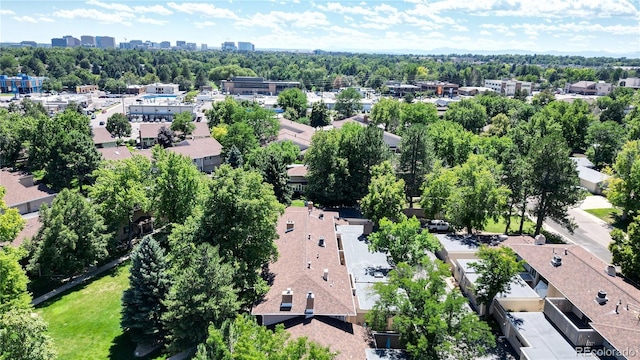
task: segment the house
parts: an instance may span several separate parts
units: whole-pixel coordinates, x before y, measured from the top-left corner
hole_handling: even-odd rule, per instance
[[[306,187],[308,183],[307,177],[308,167],[302,164],[295,164],[293,165],[289,165],[287,169],[287,173],[289,177],[288,182],[288,186],[293,190],[294,194],[304,194]]]
[[[311,139],[316,130],[316,129],[310,126],[282,118],[279,118],[280,128],[276,141],[279,142],[288,141],[292,141],[295,145],[299,147],[300,151],[303,152],[311,146]]]
[[[223,163],[223,159],[221,158],[222,146],[216,139],[209,137],[202,137],[200,138],[192,139],[183,141],[168,149],[168,150],[182,155],[192,159],[198,169],[203,172],[210,173]]]
[[[625,87],[629,87],[635,89],[640,89],[640,78],[626,78],[624,79],[620,79],[618,83],[618,86]]]
[[[97,148],[103,148],[116,147],[117,145],[116,139],[112,136],[106,128],[102,127],[92,128],[93,141]]]
[[[25,223],[24,227],[20,233],[19,232],[14,241],[8,244],[17,248],[28,239],[32,239],[37,233],[42,226],[42,224],[39,220],[39,216],[30,216],[27,218],[25,218]],[[0,248],[4,245],[0,243]]]
[[[139,129],[139,138],[140,144],[143,149],[153,147],[157,142],[158,133],[161,127],[171,128],[171,123],[141,123]],[[202,122],[194,122],[195,128],[191,136],[191,138],[195,139],[209,137],[211,136],[210,131],[207,124]]]
[[[36,183],[32,174],[17,172],[12,172],[5,170],[0,170],[0,185],[6,189],[4,200],[6,205],[10,208],[16,208],[21,214],[25,214],[38,211],[43,204],[51,205],[56,193],[43,184]]]
[[[398,151],[400,146],[401,141],[401,137],[395,134],[385,131],[383,133],[383,140],[390,150],[394,151]],[[350,118],[349,118],[332,122],[332,126],[339,129],[347,123],[354,123],[359,124],[363,126],[369,126],[364,123],[365,118],[360,116],[355,116]]]
[[[572,157],[571,159],[576,163],[576,167],[580,181],[580,186],[583,187],[593,194],[599,195],[602,194],[603,187],[607,180],[610,176],[594,169],[593,168],[595,165],[586,158],[582,157]]]
[[[542,248],[543,238],[534,239],[527,236],[462,236],[437,234],[442,248],[436,255],[451,266],[452,273],[462,292],[470,300],[470,305],[481,314],[493,314],[505,337],[516,351],[520,359],[550,359],[564,360],[578,355],[591,359],[597,358],[587,351],[578,354],[580,344],[569,341],[572,334],[564,327],[550,322],[546,310],[547,288],[537,284],[536,274],[529,265],[525,265],[526,271],[515,276],[511,282],[511,289],[507,292],[498,294],[488,309],[477,302],[474,286],[479,276],[469,264],[478,261],[476,252],[480,245],[495,246],[511,246],[517,254],[515,247],[523,245]],[[551,263],[547,262],[548,267],[554,267]],[[549,245],[550,250],[556,245]]]
[[[376,299],[367,289],[372,281],[385,281],[390,267],[386,260],[386,255],[369,253],[366,242],[362,241],[363,225],[353,224],[339,218],[338,212],[326,211],[315,208],[310,202],[307,207],[288,207],[278,221],[277,228],[279,237],[276,241],[279,256],[277,261],[269,265],[269,271],[273,276],[273,284],[261,303],[254,306],[251,312],[266,327],[282,323],[293,338],[304,336],[311,340],[330,347],[332,351],[340,351],[338,359],[376,359],[370,354],[374,339],[363,326],[365,313]]]

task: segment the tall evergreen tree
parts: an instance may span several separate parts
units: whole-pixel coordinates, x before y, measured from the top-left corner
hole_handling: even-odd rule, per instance
[[[430,145],[427,128],[424,124],[415,124],[406,129],[403,135],[400,147],[401,151],[400,162],[400,167],[405,184],[405,194],[410,207],[413,207],[413,198],[420,195],[420,189],[424,181],[425,175],[432,169],[434,160],[433,151]]]
[[[225,158],[225,163],[229,164],[232,168],[238,168],[243,166],[243,156],[239,149],[234,145],[236,144],[232,145],[227,154]]]
[[[330,121],[329,111],[324,101],[320,100],[319,102],[315,102],[312,106],[312,109],[310,117],[310,125],[313,127],[321,127],[329,125]]]
[[[130,286],[124,293],[122,299],[123,310],[120,324],[123,329],[128,329],[133,341],[137,343],[151,344],[162,340],[165,335],[160,317],[166,309],[163,303],[170,286],[168,272],[168,264],[166,260],[164,251],[156,241],[150,236],[146,236],[130,255],[132,264],[129,277]]]

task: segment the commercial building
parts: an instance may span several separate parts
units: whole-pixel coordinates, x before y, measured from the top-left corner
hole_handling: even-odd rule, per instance
[[[526,92],[527,95],[532,95],[533,85],[531,82],[527,82],[516,80],[491,80],[487,79],[484,83],[484,87],[489,88],[498,93],[507,96],[514,96],[518,92]]]
[[[96,47],[104,49],[112,49],[116,47],[115,39],[114,37],[106,36],[96,36]]]
[[[67,46],[67,42],[66,39],[60,38],[52,38],[51,41],[51,46],[54,47],[65,47]]]
[[[178,40],[180,41],[176,41],[176,47],[181,49],[185,47],[186,45],[186,41],[182,41]]]
[[[15,76],[0,75],[0,93],[11,93],[26,94],[37,93],[42,91],[42,85],[44,80],[48,78],[44,77],[36,77],[23,74],[18,74]]]
[[[126,91],[127,94],[131,94],[138,95],[145,93],[146,93],[146,86],[142,85],[128,85]]]
[[[70,35],[63,36],[63,39],[67,40],[66,41],[66,47],[77,47],[81,45],[81,44],[80,40]]]
[[[37,43],[34,41],[21,41],[20,44],[23,47],[37,47]]]
[[[236,51],[237,49],[235,42],[223,42],[221,45],[221,50],[224,51]]]
[[[408,93],[412,94],[420,90],[421,88],[417,86],[409,84],[403,84],[399,82],[395,81],[389,81],[385,83],[385,84],[389,90],[389,93],[394,96],[401,97]]]
[[[202,43],[201,46],[201,50],[204,51],[208,50],[208,45],[204,43]]]
[[[33,99],[34,102],[40,102],[44,106],[47,111],[51,112],[55,112],[64,111],[69,104],[74,103],[86,108],[92,103],[92,98],[90,95],[80,94],[70,94],[66,95],[61,95],[43,96]]]
[[[156,83],[152,84],[146,85],[145,89],[146,93],[153,94],[178,94],[179,92],[179,85],[177,84],[169,84]]]
[[[590,81],[581,81],[571,84],[567,84],[565,88],[565,93],[569,93],[585,95],[590,95],[601,96],[608,95],[612,90],[612,84],[607,83],[603,81],[596,82]]]
[[[427,92],[431,92],[436,95],[442,97],[453,97],[458,95],[459,84],[447,83],[438,81],[432,82],[420,81],[415,83],[420,89],[420,91]]]
[[[128,105],[128,115],[130,119],[138,119],[142,121],[159,122],[171,122],[176,114],[184,112],[188,112],[193,116],[195,116],[195,105],[191,104],[186,104],[176,100],[162,99],[163,100],[151,101],[147,101],[140,103]]]
[[[238,42],[237,50],[240,51],[255,51],[255,45],[249,42]]]
[[[233,80],[222,80],[221,84],[223,91],[229,94],[252,95],[252,94],[273,95],[278,95],[281,91],[292,88],[300,88],[300,82],[294,81],[266,81],[261,77],[236,76],[231,79]]]
[[[81,46],[86,47],[96,47],[96,44],[95,37],[90,35],[82,35],[80,39]]]
[[[625,87],[627,87],[635,89],[640,89],[640,78],[626,78],[624,79],[620,79],[618,83],[618,86]]]
[[[171,43],[168,41],[164,41],[160,42],[160,45],[159,45],[161,49],[170,49],[171,47]]]
[[[78,94],[90,93],[90,92],[99,90],[97,85],[78,85],[80,86],[76,86],[75,91]]]

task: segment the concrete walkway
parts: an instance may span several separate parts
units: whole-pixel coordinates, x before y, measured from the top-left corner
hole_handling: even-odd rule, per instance
[[[51,298],[61,294],[70,289],[91,279],[96,276],[101,274],[115,267],[125,261],[129,259],[129,255],[125,255],[106,264],[90,271],[76,278],[62,286],[47,293],[37,298],[33,299],[32,304],[35,306]]]
[[[613,208],[612,204],[608,201],[606,197],[597,195],[592,196],[588,196],[584,201],[582,201],[578,207],[583,210],[590,209]]]

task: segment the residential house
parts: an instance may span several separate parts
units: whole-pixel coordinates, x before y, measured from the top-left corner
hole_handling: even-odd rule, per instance
[[[117,141],[106,128],[102,127],[92,128],[93,141],[97,148],[102,148],[117,147]]]
[[[635,89],[640,89],[640,78],[626,78],[624,79],[620,79],[618,83],[618,86],[625,87],[629,87]]]
[[[302,164],[295,164],[293,165],[289,165],[287,169],[287,173],[289,177],[288,182],[288,186],[293,190],[294,194],[304,194],[306,187],[308,183],[307,177],[308,167]]]
[[[283,118],[279,118],[280,127],[276,142],[291,141],[298,147],[302,153],[303,152],[310,147],[312,137],[316,129],[308,125],[295,122]]]
[[[593,194],[599,195],[602,194],[603,187],[606,182],[610,177],[610,176],[594,169],[593,170],[594,164],[590,162],[587,158],[581,157],[582,158],[575,157],[570,158],[576,163],[576,167],[578,171],[578,175],[580,180],[580,185],[586,189]]]
[[[401,141],[401,137],[387,131],[383,131],[383,140],[390,150],[394,151],[398,151],[400,146]],[[337,121],[333,121],[331,125],[335,128],[339,129],[347,123],[355,123],[364,126],[370,126],[365,123],[365,117],[357,116]]]
[[[43,184],[35,182],[32,174],[17,172],[12,172],[5,170],[0,170],[0,186],[5,187],[5,195],[4,200],[6,205],[10,208],[17,208],[21,215],[38,211],[43,204],[51,205],[56,193]]]
[[[152,147],[157,143],[157,139],[160,128],[164,127],[169,128],[171,127],[171,123],[141,123],[139,129],[139,139],[141,147],[144,149]],[[190,137],[194,139],[209,137],[211,136],[207,123],[201,122],[194,122],[195,128],[193,132]]]
[[[216,168],[222,164],[223,160],[221,157],[222,150],[222,146],[216,139],[209,137],[200,137],[202,138],[191,139],[183,141],[168,149],[168,150],[182,155],[191,158],[198,169],[203,172],[209,173],[213,172]]]

